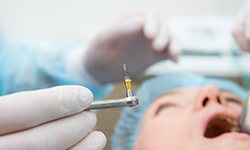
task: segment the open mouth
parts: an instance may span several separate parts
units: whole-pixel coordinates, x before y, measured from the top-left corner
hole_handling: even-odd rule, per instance
[[[215,138],[220,136],[226,133],[234,132],[238,132],[240,131],[238,122],[234,119],[228,116],[218,115],[220,116],[216,115],[218,116],[213,117],[208,123],[205,130],[204,135],[207,138]]]

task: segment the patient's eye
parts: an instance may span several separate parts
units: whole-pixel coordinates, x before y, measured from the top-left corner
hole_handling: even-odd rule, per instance
[[[229,104],[229,102],[232,103],[239,105],[242,105],[243,103],[243,102],[234,98],[227,97],[226,99]]]
[[[228,107],[239,111],[242,109],[242,105],[243,103],[239,100],[233,98],[227,97],[226,99]]]
[[[167,102],[169,103],[166,103],[159,105],[155,113],[155,115],[157,115],[163,110],[167,109],[171,107],[176,107],[177,105],[178,104]]]

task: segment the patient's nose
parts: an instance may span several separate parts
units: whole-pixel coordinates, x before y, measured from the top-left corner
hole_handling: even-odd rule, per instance
[[[208,106],[212,104],[220,105],[222,106],[226,106],[226,100],[222,97],[220,93],[221,93],[219,89],[216,87],[212,85],[205,85],[207,86],[202,87],[198,97],[197,100],[197,104],[198,108],[203,108]]]

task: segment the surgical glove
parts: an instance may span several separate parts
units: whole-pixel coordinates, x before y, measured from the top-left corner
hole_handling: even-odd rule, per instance
[[[0,149],[49,150],[77,149],[92,150],[98,150],[103,149],[106,142],[106,139],[102,132],[93,131],[96,123],[96,115],[92,112],[84,111],[90,104],[93,98],[92,93],[86,88],[79,86],[59,86],[57,87],[34,91],[28,91],[0,97]]]
[[[160,18],[155,15],[149,14],[151,15],[136,15],[124,18],[111,25],[98,34],[93,41],[89,46],[87,51],[84,56],[83,60],[83,64],[89,74],[100,83],[104,83],[113,82],[121,80],[122,73],[121,68],[122,68],[122,64],[126,63],[132,76],[141,73],[148,67],[154,63],[158,61],[166,59],[170,59],[174,61],[177,61],[180,49],[176,42],[175,38],[169,33],[167,25]]]
[[[237,16],[235,24],[232,32],[234,37],[236,41],[239,45],[242,50],[250,52],[250,1],[248,1],[242,8]]]

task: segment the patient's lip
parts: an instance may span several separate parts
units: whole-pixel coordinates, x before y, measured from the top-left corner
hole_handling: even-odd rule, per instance
[[[250,140],[250,136],[249,135],[245,133],[235,132],[227,132],[229,133],[225,133],[215,138],[216,139],[221,140],[219,139],[230,138],[239,139],[246,140]]]

